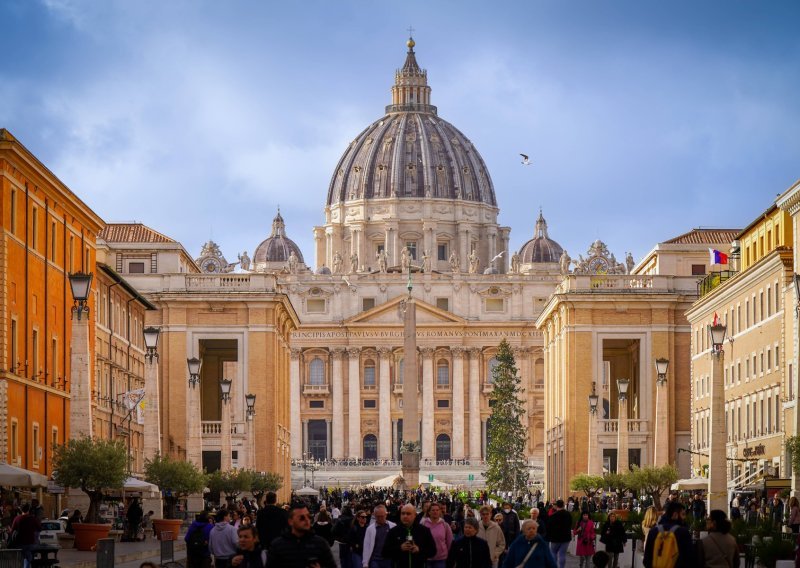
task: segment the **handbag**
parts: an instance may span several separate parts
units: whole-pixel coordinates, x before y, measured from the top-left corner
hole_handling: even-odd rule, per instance
[[[522,561],[516,568],[524,568],[524,566],[529,559],[539,543],[537,541],[531,548],[526,555]]]
[[[13,530],[10,534],[7,543],[7,548],[11,549],[18,548],[19,534],[18,530]]]

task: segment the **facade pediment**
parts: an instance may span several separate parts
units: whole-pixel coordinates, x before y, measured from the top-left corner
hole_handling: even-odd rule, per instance
[[[356,324],[402,324],[401,302],[406,299],[403,295],[357,315],[345,321],[345,325]],[[457,324],[464,325],[467,321],[445,310],[438,308],[423,301],[416,299],[416,317],[417,325],[444,324]]]

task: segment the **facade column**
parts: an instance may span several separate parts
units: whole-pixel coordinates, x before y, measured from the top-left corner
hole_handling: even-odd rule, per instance
[[[424,347],[420,349],[422,356],[423,383],[422,390],[422,459],[435,459],[435,453],[434,428],[435,424],[434,415],[434,393],[433,366],[433,359],[434,349],[431,347]]]
[[[481,386],[480,383],[480,366],[481,352],[480,348],[473,347],[468,350],[470,355],[469,368],[469,459],[476,462],[482,459],[481,449],[482,445],[481,434],[480,395]]]
[[[304,442],[301,438],[301,394],[300,361],[301,349],[292,348],[290,354],[290,429],[291,451],[291,458],[297,460],[302,458]]]
[[[656,384],[656,411],[655,422],[654,445],[654,466],[659,467],[663,466],[669,463],[669,459],[668,454],[669,450],[668,419],[668,386],[666,380],[663,381],[659,380]]]
[[[390,367],[391,349],[387,347],[378,348],[379,364],[379,423],[378,455],[379,459],[392,459],[392,435],[390,383]]]
[[[144,371],[146,404],[144,416],[145,423],[144,425],[143,454],[144,460],[153,460],[160,452],[161,432],[160,415],[158,358],[145,356],[145,373]]]
[[[344,459],[345,455],[344,450],[344,403],[342,358],[345,352],[345,348],[335,348],[331,350],[332,358],[332,443],[331,450],[333,459]]]
[[[349,359],[349,382],[348,417],[349,417],[348,428],[348,457],[355,459],[361,458],[361,441],[360,392],[360,347],[348,347]]]
[[[71,375],[69,384],[70,388],[70,438],[93,437],[93,424],[91,407],[90,355],[89,348],[89,316],[79,319],[73,313],[71,329],[71,338],[70,367]],[[151,391],[146,391],[148,398]]]
[[[452,438],[452,455],[453,459],[464,459],[465,455],[464,450],[464,370],[463,366],[464,352],[464,347],[457,346],[451,348],[452,358],[453,363],[452,370],[452,393],[453,397],[452,414],[453,435]]]

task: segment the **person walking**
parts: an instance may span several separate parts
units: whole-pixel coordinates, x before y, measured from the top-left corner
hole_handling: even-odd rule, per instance
[[[541,536],[537,534],[538,528],[538,523],[527,518],[522,524],[520,536],[513,542],[509,548],[503,564],[503,568],[558,568],[555,558],[547,544]],[[564,512],[569,515],[566,509]]]
[[[611,512],[601,528],[600,537],[600,542],[604,544],[605,550],[610,555],[610,568],[618,568],[619,556],[624,550],[625,543],[627,542],[627,537],[624,525],[615,512]]]
[[[204,511],[197,514],[194,521],[190,526],[184,538],[186,543],[187,563],[187,568],[210,568],[211,564],[211,560],[209,546],[210,533],[213,526],[209,521],[207,513]]]
[[[505,538],[501,528],[496,522],[492,521],[492,507],[485,505],[480,508],[480,520],[477,536],[487,542],[490,554],[492,568],[499,568],[501,555],[505,552],[506,548]]]
[[[453,536],[452,531],[449,525],[442,517],[442,511],[440,503],[434,501],[430,506],[428,512],[428,516],[422,519],[421,524],[428,528],[436,546],[436,554],[427,560],[426,568],[446,568],[446,563],[453,540]]]
[[[276,505],[277,497],[276,493],[271,491],[266,494],[265,502],[266,506],[258,511],[256,517],[256,525],[261,546],[268,551],[272,541],[288,529],[288,525],[287,512]]]
[[[590,568],[591,559],[595,552],[595,548],[596,534],[594,522],[590,517],[588,510],[581,513],[581,517],[572,533],[577,537],[576,554],[580,559],[579,564],[580,568]]]
[[[686,511],[684,505],[677,501],[670,501],[665,508],[665,512],[661,519],[660,524],[650,530],[646,538],[643,565],[647,568],[653,567],[654,555],[663,551],[656,549],[655,543],[660,532],[668,531],[673,533],[677,542],[678,556],[675,568],[692,568],[696,566],[694,550],[691,535],[685,524]]]
[[[463,532],[463,537],[453,542],[450,548],[446,562],[446,568],[492,568],[492,561],[490,555],[490,548],[485,540],[477,536],[480,523],[477,519],[473,518],[464,519]]]
[[[706,520],[707,536],[702,538],[697,547],[697,565],[709,568],[739,568],[740,562],[740,557],[736,539],[729,532],[732,524],[727,518],[725,512],[721,510],[712,510]]]
[[[436,545],[429,529],[424,525],[415,523],[416,511],[414,505],[406,504],[400,509],[400,523],[391,529],[387,535],[385,544],[383,548],[382,556],[392,560],[391,567],[396,568],[423,568],[426,561],[436,555],[437,551]]]
[[[789,501],[789,513],[788,524],[794,534],[798,534],[800,531],[800,503],[796,497],[792,496]]]
[[[230,565],[235,568],[265,568],[267,560],[267,553],[260,545],[255,527],[249,525],[247,526],[241,526],[237,529],[238,537],[238,547],[235,554],[231,560]]]
[[[502,509],[501,513],[503,517],[502,523],[500,523],[506,544],[508,546],[520,535],[520,520],[518,515],[509,501],[502,504]]]
[[[384,555],[384,548],[389,531],[397,525],[393,522],[387,520],[388,514],[385,505],[379,505],[374,508],[373,513],[374,521],[366,528],[363,543],[363,554],[361,558],[361,568],[390,568],[392,560]]]
[[[349,541],[350,531],[353,525],[354,519],[350,506],[344,506],[335,519],[333,524],[332,535],[334,542],[338,543],[338,548],[339,564],[340,568],[361,568],[352,566],[352,553]],[[333,519],[333,512],[340,510],[334,506],[331,513]]]
[[[11,533],[17,532],[15,548],[22,549],[23,563],[24,568],[30,568],[32,560],[32,549],[37,543],[37,533],[41,531],[41,524],[39,520],[31,511],[31,506],[28,502],[21,506],[21,514],[16,517],[13,522],[11,528]]]
[[[209,548],[213,561],[214,568],[228,568],[230,565],[230,560],[234,555],[238,546],[238,536],[236,528],[230,524],[230,511],[226,509],[221,509],[217,514],[216,522],[211,530],[209,534]]]
[[[558,499],[555,504],[555,510],[549,517],[547,521],[547,534],[550,545],[550,551],[555,558],[559,568],[565,568],[566,562],[566,555],[569,544],[572,538],[572,518],[569,512],[564,509],[564,500]]]
[[[311,516],[306,505],[300,502],[293,505],[289,513],[288,522],[289,530],[271,542],[267,558],[267,568],[335,568],[336,564],[330,547],[324,538],[314,534],[311,529]]]
[[[365,509],[357,513],[355,517],[355,521],[351,527],[347,539],[351,555],[351,564],[352,568],[362,568],[363,564],[363,559],[364,545],[366,534],[369,515]]]

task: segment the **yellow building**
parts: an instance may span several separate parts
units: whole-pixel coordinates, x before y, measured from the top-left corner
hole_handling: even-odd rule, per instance
[[[792,363],[784,364],[787,352],[792,353],[793,314],[784,307],[791,304],[794,293],[792,282],[792,227],[788,213],[773,205],[740,233],[737,238],[742,257],[740,271],[732,271],[728,279],[720,279],[716,273],[709,274],[701,287],[702,297],[686,312],[692,331],[691,405],[692,409],[692,462],[695,473],[701,473],[707,464],[711,431],[716,427],[726,429],[729,488],[745,485],[755,476],[763,472],[781,475],[786,473],[783,447],[785,426],[784,420],[785,402],[794,398],[792,383],[784,379],[793,372]],[[710,411],[712,370],[708,328],[716,314],[727,327],[727,338],[724,348],[724,369],[725,421],[714,421]]]
[[[697,275],[708,271],[708,247],[727,247],[737,231],[723,230],[694,230],[656,246],[628,275],[616,268],[605,245],[600,240],[594,243],[572,273],[567,275],[550,298],[535,324],[543,332],[545,369],[545,462],[547,497],[552,498],[567,496],[569,479],[578,473],[625,470],[630,465],[676,463],[688,474],[688,461],[678,461],[677,448],[688,446],[690,427],[689,407],[683,403],[690,395],[690,341],[688,324],[683,314],[697,298]],[[659,383],[654,364],[656,358],[664,358],[670,361],[665,383]],[[595,391],[600,400],[596,414],[590,413],[589,397]],[[627,379],[629,386],[624,403],[619,395],[619,379]],[[626,425],[620,437],[620,418],[624,419]],[[618,456],[620,445],[628,451]]]

